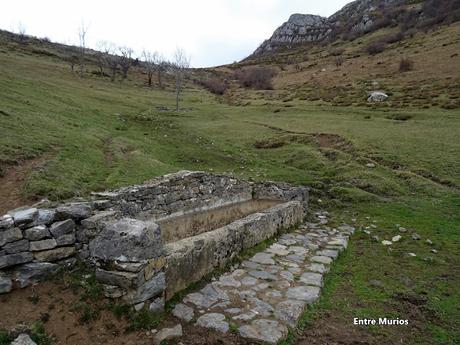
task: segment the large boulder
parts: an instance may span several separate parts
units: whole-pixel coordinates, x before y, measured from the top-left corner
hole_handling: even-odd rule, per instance
[[[149,221],[143,221],[127,218],[106,223],[104,229],[89,244],[90,256],[106,261],[112,261],[137,262],[162,256],[163,252],[163,244],[159,227],[156,223]]]

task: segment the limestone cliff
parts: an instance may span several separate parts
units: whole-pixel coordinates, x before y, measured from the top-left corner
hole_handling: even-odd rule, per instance
[[[305,14],[292,14],[289,20],[276,29],[271,38],[263,42],[253,54],[258,55],[267,53],[277,48],[282,47],[288,48],[297,44],[312,42],[318,42],[335,39],[338,33],[353,34],[361,34],[369,31],[376,22],[381,16],[382,10],[391,5],[398,5],[405,2],[402,0],[358,0],[350,3],[328,18],[315,15]]]

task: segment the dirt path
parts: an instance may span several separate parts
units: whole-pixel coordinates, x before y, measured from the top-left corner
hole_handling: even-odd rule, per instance
[[[42,167],[49,157],[45,155],[21,163],[21,164],[7,168],[6,173],[3,177],[0,177],[0,215],[5,213],[10,210],[23,205],[36,201],[36,198],[25,198],[23,194],[23,188],[27,177],[34,169]]]

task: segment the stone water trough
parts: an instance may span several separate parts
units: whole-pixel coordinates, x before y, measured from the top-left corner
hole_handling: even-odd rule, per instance
[[[93,194],[90,200],[62,204],[45,207],[30,207],[13,210],[0,218],[0,293],[6,293],[16,288],[23,288],[59,271],[60,267],[72,265],[78,260],[84,261],[95,269],[96,278],[103,284],[106,296],[140,307],[149,305],[151,310],[158,311],[162,309],[165,301],[194,282],[198,281],[217,268],[222,267],[239,253],[301,222],[305,215],[308,203],[308,189],[281,183],[266,182],[258,183],[244,181],[230,176],[197,172],[182,171],[148,181],[141,185],[127,187],[112,191]]]

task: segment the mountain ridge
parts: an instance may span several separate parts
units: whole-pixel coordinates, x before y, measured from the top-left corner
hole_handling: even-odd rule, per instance
[[[401,26],[404,31],[417,27],[430,27],[444,21],[454,22],[460,20],[460,0],[454,0],[361,0],[357,0],[347,4],[341,9],[329,17],[298,13],[291,15],[289,19],[275,30],[271,37],[263,42],[248,58],[271,53],[281,48],[291,48],[296,45],[311,43],[315,44],[326,42],[330,43],[340,38],[348,40],[353,39],[383,27]]]

